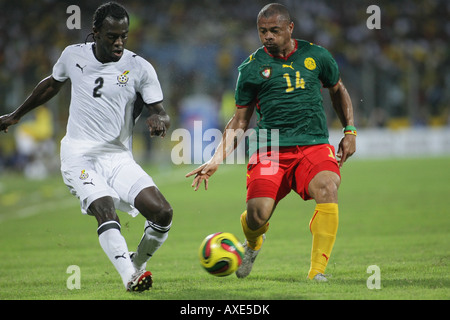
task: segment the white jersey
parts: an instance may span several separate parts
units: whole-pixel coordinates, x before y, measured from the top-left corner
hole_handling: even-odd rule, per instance
[[[118,150],[131,150],[132,131],[137,115],[133,114],[137,93],[141,95],[145,103],[150,104],[161,102],[164,97],[155,70],[151,64],[129,50],[125,50],[120,60],[116,62],[101,63],[95,58],[93,50],[93,43],[72,45],[66,47],[53,69],[52,75],[54,79],[61,82],[70,79],[72,84],[70,108],[66,135],[63,140],[67,141],[72,152],[91,153],[100,153]]]

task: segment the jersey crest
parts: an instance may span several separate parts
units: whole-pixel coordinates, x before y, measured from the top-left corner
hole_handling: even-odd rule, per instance
[[[82,170],[80,175],[79,178],[81,180],[86,180],[89,176],[89,174],[84,170]]]
[[[126,86],[129,79],[128,75],[130,71],[126,70],[121,75],[117,76],[117,81],[118,81],[117,85],[122,86],[120,87]]]
[[[307,69],[312,70],[316,69],[316,63],[314,59],[310,57],[309,57],[304,60],[304,64]]]
[[[260,75],[265,79],[269,79],[272,74],[272,67],[270,66],[263,66],[261,70],[260,71]]]

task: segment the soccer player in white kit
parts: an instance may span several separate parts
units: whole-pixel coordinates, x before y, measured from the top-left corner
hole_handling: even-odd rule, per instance
[[[151,178],[134,160],[131,151],[133,127],[144,106],[148,108],[150,115],[146,121],[151,135],[164,137],[170,125],[170,119],[162,105],[163,95],[156,73],[151,64],[131,51],[125,49],[129,26],[129,16],[124,7],[114,2],[109,2],[97,8],[93,21],[93,42],[67,46],[53,68],[53,73],[39,83],[24,103],[11,113],[0,117],[0,130],[7,132],[8,127],[16,123],[28,112],[46,102],[56,95],[67,80],[71,81],[71,98],[66,136],[61,140],[61,170],[64,182],[72,193],[80,200],[81,212],[96,217],[98,224],[97,231],[100,245],[121,276],[125,288],[129,291],[145,291],[152,286],[152,273],[146,270],[146,263],[167,238],[172,220],[172,209]],[[116,208],[135,216],[140,212],[146,219],[144,233],[136,251],[130,254],[125,240],[120,231],[121,227]]]

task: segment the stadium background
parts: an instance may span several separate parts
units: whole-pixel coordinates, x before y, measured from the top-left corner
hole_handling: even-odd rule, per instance
[[[365,1],[286,0],[280,1],[289,7],[295,20],[294,36],[326,47],[334,55],[340,67],[342,76],[353,100],[357,128],[368,133],[361,137],[359,155],[386,154],[399,149],[399,145],[390,145],[395,137],[403,136],[399,143],[417,145],[417,137],[429,136],[415,154],[430,153],[428,141],[435,140],[433,151],[438,154],[450,153],[449,131],[450,115],[450,24],[448,20],[450,5],[446,0],[406,1]],[[270,1],[171,0],[167,1],[122,1],[131,15],[130,33],[127,47],[150,61],[156,67],[165,96],[164,104],[173,119],[173,128],[189,128],[194,120],[203,120],[203,130],[211,127],[222,129],[234,109],[233,92],[237,74],[237,66],[260,45],[255,26],[256,16],[261,7]],[[3,14],[0,24],[0,114],[11,112],[22,102],[40,80],[51,73],[51,68],[66,45],[83,42],[91,31],[93,13],[101,1],[18,0],[0,2],[0,9]],[[50,110],[52,127],[41,134],[55,142],[49,153],[57,153],[59,141],[64,134],[70,96],[70,85],[65,85],[62,93],[46,105]],[[142,121],[136,130],[135,151],[139,161],[153,161],[168,160],[173,142],[162,142],[148,139]],[[3,135],[0,141],[0,168],[22,170],[27,160],[18,153],[13,134]],[[368,30],[366,23],[369,16],[365,9],[374,3],[381,8],[381,29]],[[81,29],[69,29],[65,23],[71,14],[65,11],[70,4],[77,4],[81,11]],[[325,90],[324,98],[331,129],[340,128]],[[24,120],[33,120],[36,115],[31,113]]]

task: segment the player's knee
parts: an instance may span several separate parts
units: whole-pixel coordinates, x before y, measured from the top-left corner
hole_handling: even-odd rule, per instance
[[[161,226],[167,226],[171,223],[173,214],[173,210],[171,206],[157,188],[153,187],[149,187],[141,191],[138,195],[135,200],[135,206],[144,217],[148,220]]]
[[[275,203],[273,199],[267,198],[254,198],[247,201],[247,223],[248,227],[252,230],[257,230],[268,222],[275,207]]]
[[[323,195],[329,197],[337,197],[338,186],[336,182],[332,179],[326,179],[320,187],[320,190]]]
[[[309,191],[310,195],[317,201],[322,202],[337,202],[338,194],[338,190],[340,183],[340,177],[336,174],[330,174],[326,174],[318,175],[312,180],[310,184]]]
[[[96,200],[92,202],[88,209],[89,213],[95,216],[98,222],[99,226],[104,223],[110,221],[116,221],[120,223],[119,218],[115,210],[114,203],[112,199],[108,197],[104,197]]]
[[[267,223],[268,219],[266,214],[259,210],[248,210],[247,217],[247,223],[248,227],[252,230],[256,230],[258,229]]]
[[[163,205],[157,215],[156,220],[155,222],[162,226],[168,226],[172,221],[173,214],[173,210],[169,203],[167,203]]]
[[[163,202],[156,205],[154,204],[151,206],[145,207],[140,210],[141,214],[148,220],[153,222],[161,226],[167,226],[171,223],[173,215],[173,210],[169,203]]]

